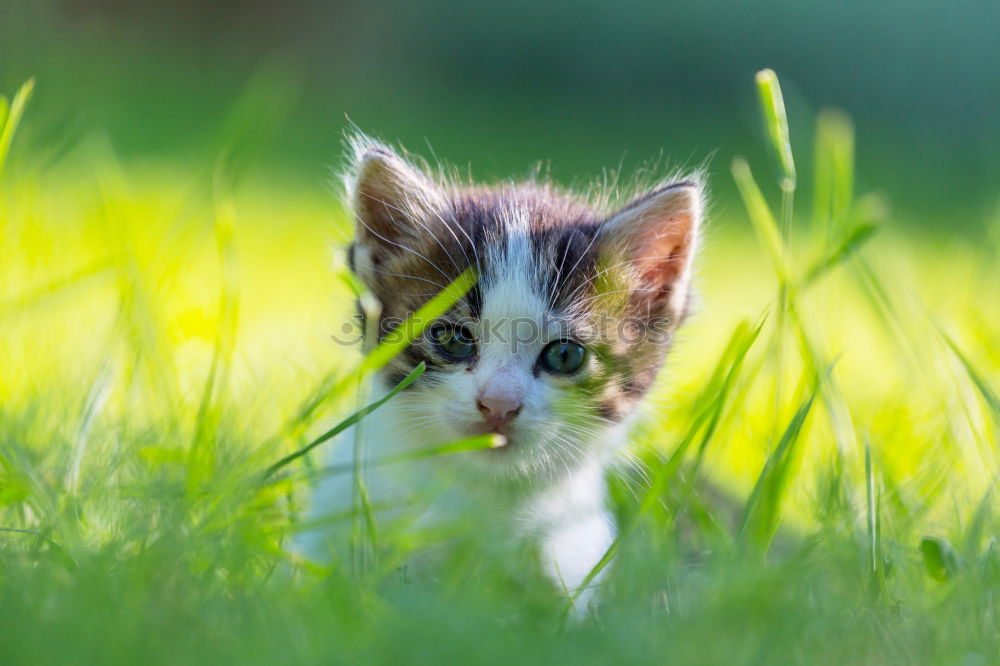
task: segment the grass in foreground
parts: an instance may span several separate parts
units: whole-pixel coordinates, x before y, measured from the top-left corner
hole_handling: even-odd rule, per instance
[[[325,191],[237,179],[226,162],[192,177],[172,168],[120,166],[108,150],[95,146],[54,164],[0,177],[0,663],[271,663],[293,661],[494,663],[671,659],[697,663],[996,663],[1000,623],[993,606],[1000,583],[995,485],[1000,407],[1000,313],[988,287],[1000,283],[1000,252],[946,236],[917,239],[887,224],[878,198],[854,195],[851,124],[830,112],[817,121],[812,213],[795,216],[796,175],[774,81],[764,74],[759,82],[780,164],[781,211],[775,216],[745,160],[731,166],[759,244],[752,243],[739,216],[718,219],[702,260],[702,311],[683,332],[660,391],[634,435],[637,467],[623,467],[609,483],[621,528],[599,616],[581,627],[562,623],[566,598],[546,586],[528,554],[463,537],[435,585],[409,582],[406,555],[452,535],[382,526],[366,566],[318,571],[301,566],[282,547],[299,525],[310,455],[271,470],[273,463],[305,447],[354,410],[361,353],[332,343],[355,297],[325,249],[344,241],[349,225]]]

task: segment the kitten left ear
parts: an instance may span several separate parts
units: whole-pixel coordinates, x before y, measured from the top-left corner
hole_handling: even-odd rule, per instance
[[[371,288],[376,283],[375,276],[379,265],[402,253],[414,254],[424,238],[434,235],[428,228],[435,226],[445,211],[444,196],[440,188],[418,167],[387,146],[358,133],[348,137],[353,156],[345,181],[347,200],[354,214],[356,225],[356,239],[351,255],[352,268]]]
[[[441,190],[422,171],[388,147],[363,137],[354,141],[355,158],[347,182],[349,201],[357,218],[359,239],[377,244],[391,245],[407,238],[421,235],[421,228],[443,207]]]
[[[631,267],[636,281],[633,288],[636,299],[650,311],[663,312],[673,321],[679,321],[686,313],[694,252],[697,248],[704,207],[702,189],[697,182],[685,181],[663,186],[635,200],[604,223],[601,229],[605,247],[612,256],[608,259]]]

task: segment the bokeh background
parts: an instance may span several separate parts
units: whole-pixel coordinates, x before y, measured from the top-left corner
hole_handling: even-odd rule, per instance
[[[998,502],[1000,407],[1000,2],[914,0],[499,1],[0,0],[0,93],[8,99],[32,76],[35,87],[4,161],[12,121],[0,121],[0,663],[372,663],[636,663],[667,654],[680,663],[1000,664],[1000,506]],[[566,600],[540,578],[533,552],[512,560],[479,514],[440,533],[400,510],[402,526],[380,521],[361,557],[331,569],[307,567],[290,551],[323,447],[260,484],[261,470],[312,441],[358,407],[358,351],[330,340],[350,321],[355,299],[342,251],[354,230],[332,182],[348,123],[483,180],[526,177],[540,162],[558,183],[583,186],[612,168],[626,180],[650,161],[706,169],[712,192],[708,233],[697,263],[699,299],[631,436],[627,461],[609,475],[610,502],[623,531],[599,625],[556,628]],[[793,206],[782,207],[778,165],[762,119],[753,75],[766,66],[778,72],[799,176]],[[453,536],[458,544],[437,586],[401,585],[397,565]],[[779,222],[754,197],[754,177]]]
[[[488,179],[526,174],[535,162],[551,160],[553,177],[567,184],[622,164],[627,169],[663,154],[679,165],[708,163],[713,172],[727,172],[731,154],[762,155],[762,136],[751,75],[766,65],[779,72],[790,111],[792,138],[801,167],[808,172],[813,116],[823,106],[847,110],[858,128],[858,185],[886,191],[899,221],[974,233],[996,211],[1000,177],[1000,67],[1000,5],[969,0],[948,3],[903,0],[826,2],[712,0],[697,2],[562,0],[541,3],[530,0],[324,1],[196,0],[6,0],[0,8],[0,89],[11,91],[30,75],[40,80],[31,121],[21,139],[50,153],[100,131],[123,157],[147,160],[211,153],[241,122],[253,125],[254,166],[317,181],[340,159],[340,137],[347,120],[427,157],[434,155]],[[731,178],[713,179],[717,201],[732,202]]]

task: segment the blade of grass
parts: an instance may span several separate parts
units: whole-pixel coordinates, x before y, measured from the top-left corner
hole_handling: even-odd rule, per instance
[[[363,374],[367,374],[383,367],[421,335],[427,326],[466,294],[478,279],[475,268],[470,267],[416,312],[413,316],[408,318],[368,355],[361,365],[357,372]]]
[[[773,420],[776,425],[781,418],[782,402],[782,384],[785,350],[784,340],[788,309],[795,297],[790,293],[793,289],[787,257],[788,253],[787,238],[783,239],[772,212],[758,186],[746,161],[738,156],[732,163],[732,174],[759,241],[769,256],[778,281],[778,309],[772,345],[773,350],[772,355],[774,365],[773,404]],[[789,191],[783,194],[783,204],[790,195]]]
[[[970,378],[989,408],[995,420],[1000,424],[1000,400],[988,382],[975,367],[961,349],[948,334],[941,330],[941,334],[946,343],[951,349],[963,366]]]
[[[866,223],[857,226],[850,230],[841,241],[833,250],[810,266],[799,280],[799,288],[805,288],[810,286],[824,275],[859,251],[877,232],[877,228],[874,224]]]
[[[215,197],[216,203],[214,231],[221,272],[221,281],[219,286],[218,323],[212,359],[196,417],[194,439],[191,446],[189,458],[189,490],[193,491],[212,475],[215,465],[220,396],[224,390],[235,348],[239,313],[239,285],[237,260],[234,239],[236,214],[234,204],[229,193],[228,175],[224,161],[220,158],[215,179]]]
[[[475,270],[470,268],[409,317],[370,352],[357,368],[333,382],[326,394],[312,396],[308,403],[311,414],[316,414],[322,404],[339,396],[369,374],[381,367],[409,345],[433,321],[457,302],[477,280]],[[421,363],[387,395],[378,401],[357,411],[345,420],[310,443],[266,468],[260,476],[250,475],[259,481],[247,480],[233,485],[233,492],[229,493],[224,501],[220,493],[211,499],[217,507],[208,512],[210,517],[218,513],[219,508],[227,501],[240,497],[245,490],[260,486],[259,480],[265,480],[281,468],[295,460],[301,458],[311,450],[357,423],[366,415],[383,404],[401,390],[417,379],[426,367]],[[287,431],[285,425],[260,447],[257,455],[266,455],[274,448],[274,444],[282,440]]]
[[[331,397],[337,394],[336,388],[343,385],[342,371],[337,368],[327,373],[316,386],[284,422],[277,432],[268,442],[272,444],[286,438],[296,436],[307,429],[317,417],[318,413]],[[356,298],[362,313],[370,310],[377,302],[360,280],[349,271],[341,271],[338,276]],[[366,322],[362,320],[361,325],[366,327]]]
[[[804,424],[819,391],[822,381],[821,377],[814,377],[813,386],[808,397],[803,401],[789,423],[777,446],[769,457],[756,483],[746,504],[739,539],[746,546],[753,547],[757,552],[766,553],[780,518],[780,507],[784,492],[793,454]]]
[[[9,115],[10,105],[8,100],[5,95],[0,95],[0,133],[2,133],[6,124],[7,119]]]
[[[993,511],[996,479],[990,485],[984,492],[978,503],[966,533],[964,547],[965,551],[971,555],[978,552],[980,548],[980,543],[989,526]]]
[[[776,221],[754,178],[747,162],[741,157],[735,157],[732,163],[731,171],[755,232],[768,255],[781,283],[787,283],[789,275],[781,234]]]
[[[873,588],[884,598],[887,594],[884,565],[882,554],[880,514],[880,506],[881,492],[876,488],[870,442],[865,438],[865,480],[867,504],[867,530],[869,546],[869,558],[870,574],[872,578]]]
[[[70,462],[64,480],[64,484],[69,494],[76,495],[79,489],[80,474],[89,439],[90,431],[95,420],[102,410],[110,393],[112,374],[109,361],[105,361],[98,373],[86,398],[81,411],[75,431],[70,457]]]
[[[492,434],[486,434],[465,438],[441,445],[427,448],[418,449],[381,457],[372,462],[376,465],[382,465],[395,464],[445,455],[451,455],[500,448],[506,444],[506,439],[502,435]]]
[[[3,114],[5,122],[0,123],[0,176],[2,176],[7,157],[15,134],[26,107],[33,93],[35,82],[33,78],[23,84],[14,96],[12,101]]]
[[[750,329],[747,322],[742,322],[737,327],[727,348],[732,350],[732,357],[728,359],[725,353],[720,359],[716,372],[727,365],[723,380],[717,385],[710,384],[696,403],[705,406],[695,419],[688,431],[664,465],[659,468],[641,504],[636,516],[650,510],[675,474],[687,451],[698,433],[706,423],[705,434],[699,448],[699,458],[703,456],[709,441],[718,424],[718,419],[750,349],[758,338],[766,320],[762,318],[754,328]]]
[[[853,205],[854,165],[854,128],[849,118],[843,113],[837,110],[824,110],[817,116],[815,146],[814,213],[814,219],[818,222],[823,221],[829,237],[846,219]]]
[[[116,265],[117,260],[109,257],[91,263],[69,274],[65,275],[8,300],[0,303],[0,318],[13,314],[23,314],[27,309],[43,303],[47,299],[67,288],[72,287],[89,278],[105,273]]]
[[[488,450],[502,447],[507,443],[503,435],[488,434],[474,436],[435,446],[417,449],[375,458],[369,461],[368,466],[377,467],[404,463],[434,457]],[[300,478],[314,481],[324,477],[340,474],[352,473],[354,468],[352,462],[338,465],[331,465],[306,472],[301,476],[292,476],[271,477],[261,482],[260,486],[272,485],[285,482],[292,478]]]
[[[957,344],[943,329],[936,321],[931,319],[948,346],[958,359],[966,373],[985,403],[988,411],[996,427],[1000,429],[1000,400],[987,379],[983,376]],[[974,436],[977,444],[974,449],[980,458],[980,468],[985,471],[988,478],[996,477],[996,463],[993,444],[989,437]],[[979,432],[975,425],[981,420],[974,415],[974,411],[979,411],[974,407],[975,401],[971,399],[963,402],[962,406],[968,425],[975,432]]]
[[[272,61],[258,68],[251,73],[239,96],[228,110],[215,134],[214,145],[216,151],[224,151],[232,157],[231,166],[233,177],[238,178],[252,164],[252,160],[266,144],[268,140],[287,119],[302,91],[304,81],[296,70],[281,63]]]
[[[39,543],[45,543],[49,548],[56,559],[63,567],[69,571],[75,571],[78,567],[77,562],[70,556],[68,552],[45,533],[34,530],[19,528],[0,527],[0,532],[29,535],[35,537]]]
[[[775,368],[774,397],[773,410],[775,423],[779,421],[782,408],[782,384],[785,362],[785,333],[787,313],[793,298],[788,259],[791,254],[794,201],[797,179],[793,153],[791,147],[787,116],[778,78],[773,70],[765,69],[758,72],[755,77],[762,117],[782,172],[778,185],[781,192],[780,233],[776,227],[771,212],[759,191],[748,166],[744,161],[741,167],[734,159],[733,174],[759,237],[767,244],[773,244],[772,259],[779,280],[778,299],[779,305],[774,336],[772,356]]]
[[[393,464],[439,456],[500,448],[506,445],[506,438],[497,434],[484,434],[461,439],[438,446],[399,453],[391,456],[385,456],[377,460],[376,464]]]
[[[757,87],[759,101],[763,115],[765,125],[771,140],[783,177],[781,185],[782,190],[795,188],[797,178],[793,155],[790,144],[787,116],[780,86],[775,72],[769,68],[757,72],[755,79]]]
[[[302,404],[296,413],[302,422],[287,421],[276,433],[266,440],[265,450],[272,448],[270,444],[284,439],[291,433],[301,429],[318,414],[323,406],[355,386],[359,377],[365,376],[383,367],[417,338],[429,324],[450,308],[469,291],[478,278],[474,268],[469,268],[448,286],[410,316],[371,351],[356,369],[338,377],[333,372],[322,379],[318,387]]]
[[[422,362],[400,382],[383,397],[357,411],[315,439],[305,446],[281,459],[270,466],[262,473],[261,479],[265,480],[283,467],[306,454],[313,449],[334,437],[359,421],[386,403],[394,396],[414,382],[426,370],[426,365]]]
[[[749,327],[748,322],[742,322],[733,335],[722,358],[731,358],[725,376],[714,380],[708,385],[717,387],[714,391],[716,397],[712,406],[712,412],[695,455],[695,459],[692,468],[692,473],[696,474],[700,467],[709,444],[720,422],[724,407],[728,401],[733,388],[737,385],[736,378],[743,366],[750,349],[759,336],[766,321],[766,316],[761,318],[756,327],[747,334]],[[759,364],[751,372],[752,376],[759,368]],[[722,369],[721,363],[717,368],[717,372]]]
[[[118,317],[115,334],[128,346],[130,358],[123,370],[125,390],[129,392],[138,389],[159,393],[149,400],[165,407],[176,406],[180,390],[173,347],[168,340],[164,313],[159,299],[162,295],[154,273],[146,261],[137,238],[139,231],[133,221],[138,213],[126,176],[128,172],[109,147],[95,164],[93,176],[100,196],[99,219],[100,230],[106,235],[110,256],[117,260],[115,273],[118,292]]]
[[[424,363],[420,363],[401,381],[384,396],[360,409],[338,423],[333,427],[311,441],[306,445],[265,468],[261,473],[251,472],[246,474],[243,468],[233,470],[237,482],[219,484],[218,492],[208,494],[206,498],[208,503],[200,529],[215,524],[218,518],[227,514],[223,507],[239,506],[244,497],[281,483],[288,479],[277,479],[270,483],[268,481],[278,471],[359,422],[369,414],[373,412],[411,384],[423,373],[426,367]],[[352,511],[352,518],[358,512]]]
[[[354,518],[352,522],[352,537],[351,544],[355,574],[363,579],[374,566],[378,535],[375,517],[364,476],[367,461],[364,434],[364,423],[360,420],[354,428],[353,455],[353,502]],[[378,324],[382,308],[381,303],[359,284],[362,289],[354,292],[362,317],[366,341],[378,340]],[[357,393],[357,405],[364,405],[369,376],[361,374],[358,378]]]

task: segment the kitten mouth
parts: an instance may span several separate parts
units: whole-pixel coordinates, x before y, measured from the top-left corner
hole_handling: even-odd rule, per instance
[[[510,447],[512,441],[510,433],[510,428],[502,426],[497,426],[493,427],[483,424],[484,425],[475,426],[469,429],[472,435],[492,435],[493,441],[490,450],[504,449]]]

